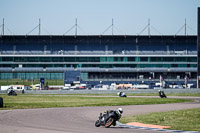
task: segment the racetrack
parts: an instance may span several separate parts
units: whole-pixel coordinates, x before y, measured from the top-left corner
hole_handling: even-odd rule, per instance
[[[101,132],[111,133],[156,133],[154,132],[161,133],[165,133],[162,131],[153,131],[149,130],[135,129],[116,127],[109,128],[99,127],[94,126],[95,121],[98,119],[99,113],[105,110],[110,109],[116,109],[120,106],[113,106],[109,107],[105,106],[103,107],[78,107],[56,108],[30,109],[6,110],[0,110],[0,133],[58,133],[103,133]],[[186,109],[195,108],[200,108],[200,97],[186,97],[190,99],[195,99],[195,102],[189,103],[162,104],[154,105],[141,105],[121,106],[124,110],[123,116],[126,116],[138,114],[143,114],[153,112],[162,112],[166,111]],[[169,97],[170,98],[187,98],[185,97]]]

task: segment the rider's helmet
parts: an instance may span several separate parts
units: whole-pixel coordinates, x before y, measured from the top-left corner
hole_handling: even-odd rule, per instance
[[[123,109],[122,108],[118,108],[117,111],[120,115],[123,113]]]

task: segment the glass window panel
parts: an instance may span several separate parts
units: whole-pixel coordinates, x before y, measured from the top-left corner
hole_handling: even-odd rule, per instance
[[[180,62],[184,62],[188,59],[185,57],[175,57],[175,61]]]
[[[106,62],[106,57],[100,57],[100,62]]]
[[[75,57],[65,57],[64,60],[66,62],[75,62]]]
[[[140,57],[140,61],[143,62],[147,62],[148,61],[148,57]]]
[[[114,61],[113,57],[107,57],[107,62],[113,62]]]
[[[133,61],[134,62],[135,61],[135,57],[128,57],[128,61],[132,62]]]
[[[6,61],[4,62],[10,61],[14,61],[13,57],[2,57],[2,61]]]
[[[197,62],[197,58],[195,57],[188,57],[188,62]]]
[[[163,57],[163,61],[166,62],[173,62],[174,61],[174,57]]]
[[[52,58],[50,57],[40,57],[39,60],[41,62],[52,62]],[[55,60],[56,62],[56,59]]]

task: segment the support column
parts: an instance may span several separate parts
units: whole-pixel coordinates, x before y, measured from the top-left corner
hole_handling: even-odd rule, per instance
[[[200,86],[200,7],[198,7],[198,11],[197,15],[198,13],[197,25],[198,29],[197,30],[198,34],[197,35],[197,49],[198,53],[197,51],[198,56],[197,61],[198,59],[197,73],[197,88],[199,88]]]

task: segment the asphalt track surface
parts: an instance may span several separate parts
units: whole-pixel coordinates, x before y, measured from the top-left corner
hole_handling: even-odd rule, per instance
[[[99,113],[105,110],[110,109],[116,109],[120,106],[105,106],[103,107],[77,107],[55,108],[31,109],[4,110],[0,110],[0,133],[134,133],[165,133],[165,131],[154,131],[150,130],[136,129],[117,127],[103,128],[105,127],[94,127],[95,122],[98,118]],[[154,112],[163,112],[167,111],[187,109],[194,108],[200,108],[200,97],[186,97],[190,99],[195,99],[195,102],[180,103],[168,104],[146,105],[141,105],[121,106],[124,110],[123,116],[127,116],[139,114],[144,114]],[[168,98],[186,98],[184,97],[172,97],[172,96]]]

